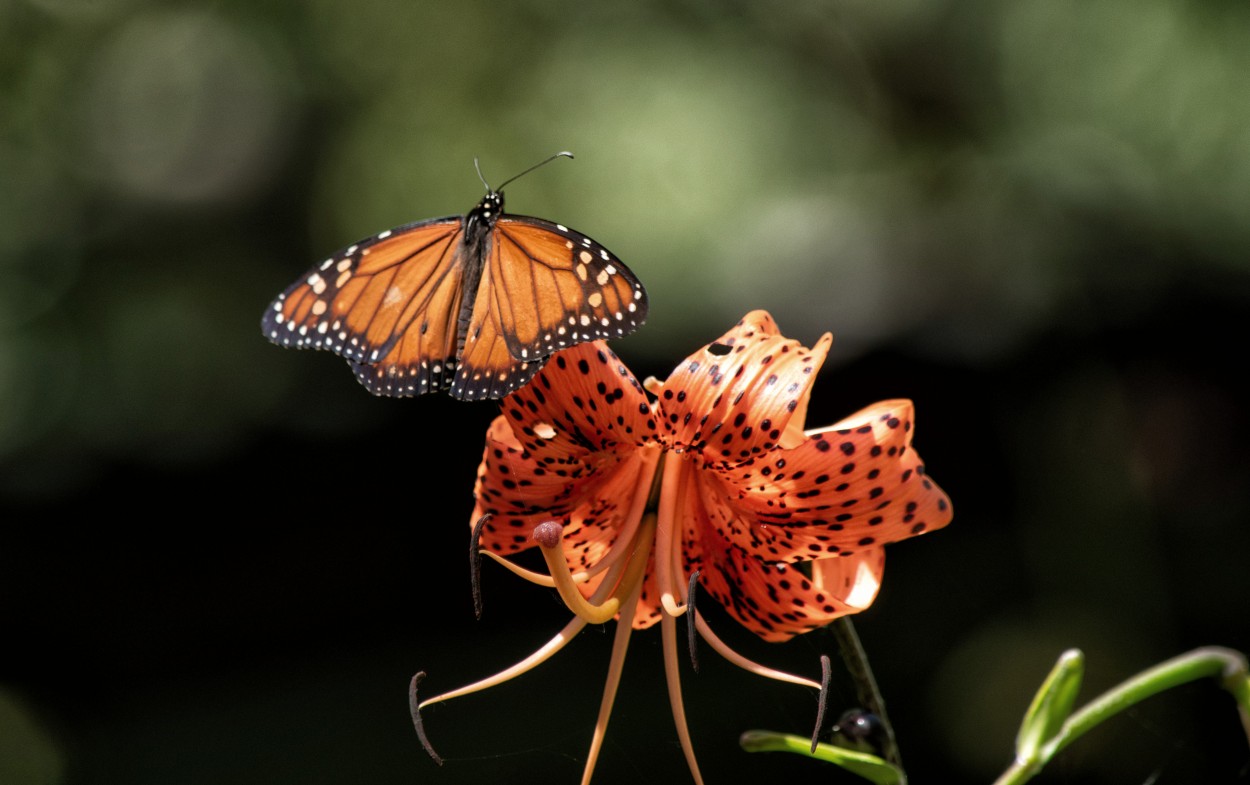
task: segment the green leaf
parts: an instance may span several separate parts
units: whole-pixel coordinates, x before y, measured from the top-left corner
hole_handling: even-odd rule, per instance
[[[1031,761],[1041,758],[1043,746],[1058,734],[1071,713],[1082,682],[1084,660],[1082,652],[1077,649],[1069,649],[1062,654],[1035,696],[1024,718],[1016,740],[1016,754],[1018,760]]]
[[[798,754],[835,764],[877,785],[904,785],[905,780],[901,771],[887,762],[873,755],[823,743],[817,744],[813,753],[810,738],[761,730],[751,730],[743,733],[740,738],[740,745],[748,752],[780,751]]]

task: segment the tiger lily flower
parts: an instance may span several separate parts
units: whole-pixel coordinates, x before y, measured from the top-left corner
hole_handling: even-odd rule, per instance
[[[827,333],[810,349],[782,336],[768,313],[756,310],[718,339],[692,354],[662,383],[640,384],[601,340],[558,353],[530,384],[502,400],[502,414],[490,425],[475,490],[475,547],[522,578],[557,590],[575,618],[536,653],[492,677],[421,702],[413,700],[415,720],[421,707],[493,686],[528,671],[560,650],[586,625],[618,620],[604,694],[581,782],[589,783],[606,731],[631,632],[660,623],[669,697],[679,739],[695,783],[702,782],[685,719],[680,687],[677,619],[687,612],[695,582],[744,626],[767,641],[783,641],[869,607],[880,587],[886,545],[947,525],[952,515],[948,498],[929,477],[913,447],[913,405],[904,399],[878,402],[831,426],[804,431],[811,386],[832,342]],[[693,614],[696,632],[715,650],[742,668],[762,676],[819,689],[821,683],[756,664],[724,645],[700,614]],[[537,546],[546,559],[547,575],[524,569],[507,557]]]

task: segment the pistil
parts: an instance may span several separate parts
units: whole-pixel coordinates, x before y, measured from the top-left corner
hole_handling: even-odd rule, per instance
[[[597,605],[590,603],[579,591],[564,557],[561,545],[564,527],[558,521],[548,521],[537,525],[530,536],[539,547],[546,562],[557,591],[567,607],[577,616],[588,623],[597,624],[605,623],[616,615],[620,606],[620,600],[614,596]]]

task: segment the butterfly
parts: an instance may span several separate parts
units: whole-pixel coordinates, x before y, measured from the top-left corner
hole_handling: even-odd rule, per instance
[[[567,152],[556,154],[493,189],[482,179],[488,193],[467,215],[428,219],[390,229],[350,245],[325,259],[275,298],[261,319],[264,336],[279,346],[328,350],[347,359],[363,386],[377,396],[412,396],[443,391],[460,400],[499,398],[525,385],[555,352],[581,342],[625,336],[643,324],[649,305],[643,284],[617,257],[592,238],[546,219],[504,213],[503,186],[556,157],[573,157]]]

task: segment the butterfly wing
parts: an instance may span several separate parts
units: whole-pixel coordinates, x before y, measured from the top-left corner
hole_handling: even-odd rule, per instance
[[[414,395],[446,389],[452,384],[457,352],[457,331],[464,290],[463,217],[451,216],[406,225],[361,241],[331,256],[277,297],[262,318],[262,330],[272,343],[287,347],[329,350],[347,359],[366,388],[377,395]]]
[[[487,398],[501,398],[526,384],[544,364],[545,358],[536,358],[530,362],[518,360],[509,353],[504,335],[500,331],[498,320],[493,317],[490,304],[498,293],[485,280],[478,290],[455,377],[449,388],[450,395],[461,400],[475,400]]]
[[[492,191],[471,215],[485,233],[465,243],[466,218],[454,216],[410,224],[361,241],[328,258],[276,298],[262,319],[262,331],[271,341],[284,347],[326,349],[347,359],[364,387],[376,395],[409,396],[446,390],[458,399],[501,398],[529,381],[552,353],[581,342],[627,335],[643,323],[647,313],[647,295],[635,275],[608,250],[590,238],[560,224],[526,216],[498,215],[503,198]]]
[[[616,256],[591,238],[562,225],[529,216],[502,215],[494,226],[465,336],[460,365],[451,393],[458,398],[502,397],[528,382],[551,354],[580,342],[626,335],[640,327],[647,314],[647,297],[640,281]]]

